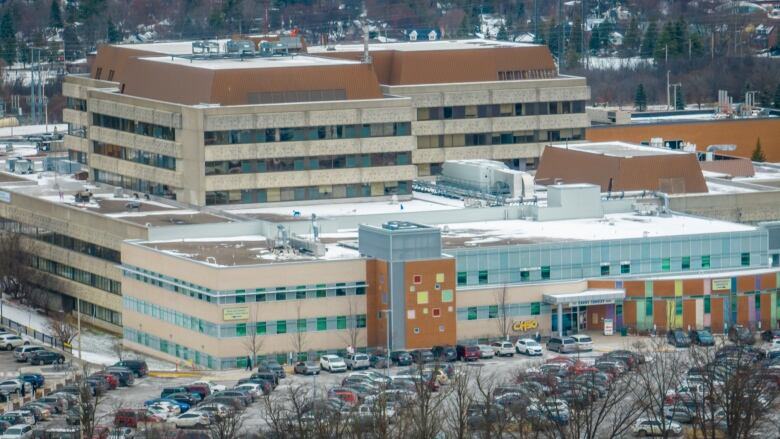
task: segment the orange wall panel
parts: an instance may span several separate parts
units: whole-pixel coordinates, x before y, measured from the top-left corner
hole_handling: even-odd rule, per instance
[[[626,292],[626,296],[631,297],[645,297],[645,281],[624,281],[624,288]]]
[[[776,327],[772,321],[772,293],[768,294],[763,294],[760,296],[761,300],[760,317],[762,325],[762,328],[766,329]]]
[[[377,319],[379,310],[387,308],[387,305],[382,304],[382,295],[387,293],[388,271],[388,266],[386,262],[374,259],[367,261],[366,266],[367,296],[366,294],[367,318],[367,342],[368,346],[386,346],[387,340],[386,321]]]
[[[723,298],[715,297],[711,297],[711,305],[710,309],[711,313],[711,327],[714,332],[720,332],[723,330],[724,316],[724,305]]]
[[[456,329],[457,315],[455,258],[407,262],[404,269],[404,293],[406,297],[406,347],[411,349],[418,348],[429,348],[435,345],[455,344],[457,339]],[[446,303],[442,303],[442,294],[443,290],[453,290],[453,301]],[[427,292],[427,303],[418,303],[418,295],[422,292]],[[443,282],[437,282],[437,274],[443,274],[444,278]],[[408,319],[409,311],[414,311],[414,319]],[[420,276],[420,283],[414,283],[414,276]],[[438,310],[440,316],[434,317],[434,310]],[[419,334],[415,334],[414,328],[419,328]],[[409,290],[413,285],[414,291]]]
[[[629,327],[635,327],[637,323],[636,311],[637,303],[640,302],[630,301],[623,301],[623,322],[624,326]],[[644,306],[642,309],[644,310]],[[644,305],[644,303],[641,304]]]
[[[688,327],[695,328],[697,327],[696,322],[696,299],[689,299],[687,300],[683,300],[683,329],[687,330]]]
[[[761,290],[772,289],[777,288],[777,278],[776,273],[767,273],[761,275]]]
[[[656,280],[653,284],[653,297],[675,297],[675,280]]]
[[[741,292],[752,291],[755,289],[755,278],[752,274],[747,276],[741,276],[737,277],[737,292]]]
[[[706,282],[710,280],[694,279],[684,279],[683,282],[683,296],[696,295],[704,295],[704,286],[703,282]]]
[[[749,304],[748,297],[744,296],[737,296],[737,323],[743,325],[749,325]]]
[[[653,304],[653,322],[657,327],[658,330],[667,329],[667,302],[664,300],[655,300]]]

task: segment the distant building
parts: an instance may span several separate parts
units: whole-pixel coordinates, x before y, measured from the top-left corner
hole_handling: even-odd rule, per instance
[[[437,29],[414,29],[406,33],[408,41],[436,41],[441,39],[441,31]]]

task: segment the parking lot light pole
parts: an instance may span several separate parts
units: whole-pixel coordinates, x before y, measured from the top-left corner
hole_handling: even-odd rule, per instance
[[[391,348],[391,321],[392,309],[385,309],[381,311],[385,316],[387,322],[386,327],[387,334],[386,335],[386,362],[385,366],[386,372],[386,376],[390,375],[389,371],[391,359],[390,360]]]

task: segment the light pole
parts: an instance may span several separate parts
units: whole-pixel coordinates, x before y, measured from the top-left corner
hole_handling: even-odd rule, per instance
[[[77,331],[79,348],[78,353],[78,357],[81,362],[82,359],[82,354],[81,331],[81,318],[80,303],[80,299],[81,298],[77,297]]]
[[[385,309],[380,312],[384,314],[387,322],[386,327],[386,338],[387,342],[386,347],[386,362],[385,366],[386,372],[386,376],[390,375],[389,371],[391,360],[391,324],[392,309]]]

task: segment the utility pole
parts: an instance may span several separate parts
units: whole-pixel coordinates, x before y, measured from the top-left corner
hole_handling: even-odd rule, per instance
[[[539,19],[538,10],[538,0],[534,0],[534,39],[537,44],[540,40],[541,41],[539,34],[539,28],[538,23]]]
[[[675,84],[671,84],[671,86],[673,89],[674,105],[674,109],[677,110],[676,106],[677,104],[677,98],[676,100],[677,95],[677,91],[679,87],[683,84],[679,83],[673,83]]]
[[[80,299],[81,298],[77,297],[77,324],[78,344],[79,346],[78,357],[81,362],[82,359],[82,349],[81,322]]]
[[[671,109],[670,92],[670,70],[667,70],[666,90],[667,98],[667,110]]]

